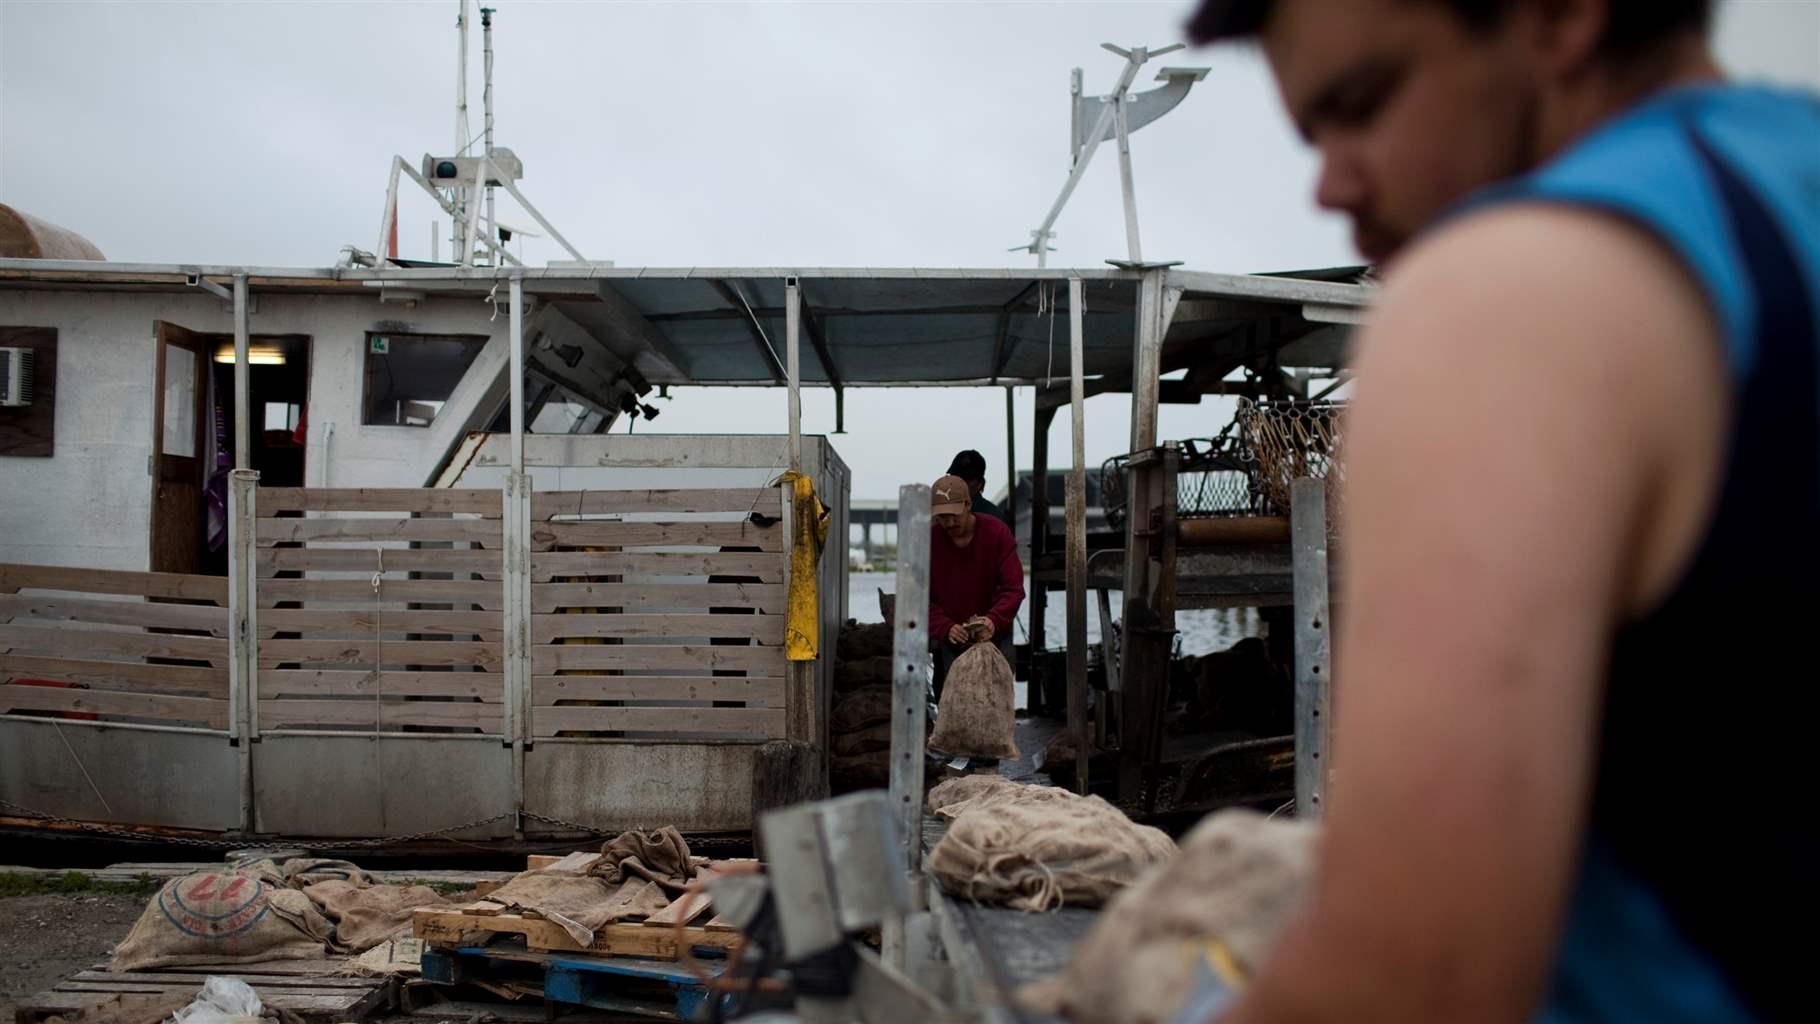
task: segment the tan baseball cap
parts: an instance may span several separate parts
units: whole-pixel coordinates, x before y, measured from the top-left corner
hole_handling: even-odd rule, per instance
[[[952,475],[943,475],[936,480],[932,486],[932,515],[959,514],[966,512],[971,506],[971,493],[968,484],[959,477]]]

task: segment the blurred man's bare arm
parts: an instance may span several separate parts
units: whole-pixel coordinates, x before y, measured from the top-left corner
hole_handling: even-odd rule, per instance
[[[1360,349],[1358,390],[1346,436],[1348,466],[1333,761],[1321,869],[1312,899],[1229,1022],[1527,1020],[1543,994],[1577,867],[1594,765],[1604,676],[1614,627],[1667,592],[1699,539],[1719,474],[1727,400],[1720,345],[1711,314],[1680,265],[1638,230],[1598,215],[1561,208],[1506,208],[1458,223],[1416,248],[1393,270]]]

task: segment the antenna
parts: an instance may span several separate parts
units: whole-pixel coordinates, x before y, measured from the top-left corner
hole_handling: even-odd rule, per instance
[[[1151,58],[1184,48],[1182,43],[1151,50],[1144,47],[1122,48],[1106,42],[1101,47],[1125,59],[1125,67],[1111,95],[1091,99],[1083,95],[1081,69],[1075,68],[1071,75],[1071,172],[1053,205],[1027,245],[1014,246],[1009,252],[1027,251],[1036,255],[1039,269],[1045,267],[1055,224],[1101,142],[1116,138],[1119,143],[1121,182],[1129,261],[1142,263],[1142,258],[1128,135],[1161,117],[1183,101],[1193,84],[1205,78],[1208,68],[1164,67],[1156,76],[1165,86],[1134,95],[1129,90],[1143,64]]]

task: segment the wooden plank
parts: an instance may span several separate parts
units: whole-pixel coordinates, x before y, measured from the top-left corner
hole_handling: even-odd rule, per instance
[[[498,672],[378,672],[351,670],[283,670],[269,669],[259,673],[259,693],[264,697],[313,696],[423,696],[474,698],[495,703],[503,700],[503,674]]]
[[[766,552],[783,551],[783,530],[774,519],[769,526],[760,526],[749,521],[727,522],[703,521],[687,522],[545,521],[534,523],[532,530],[533,551],[546,551],[555,546],[634,547],[672,546],[716,547],[727,546],[755,547]]]
[[[370,667],[382,664],[393,665],[479,667],[488,670],[499,670],[503,656],[500,644],[462,641],[382,641],[343,639],[275,639],[261,642],[258,653],[261,669],[274,668],[283,663],[348,664]]]
[[[24,589],[51,590],[75,593],[101,593],[211,601],[225,608],[228,597],[228,580],[224,577],[179,574],[72,568],[0,563],[0,593]]]
[[[496,610],[503,608],[503,589],[499,583],[481,580],[402,580],[388,577],[382,581],[377,600],[385,603],[421,603],[471,605]],[[258,583],[258,598],[262,609],[284,602],[334,602],[372,609],[377,601],[369,580],[268,579]]]
[[[705,889],[681,893],[661,911],[648,917],[644,923],[648,926],[660,926],[673,927],[679,923],[687,925],[708,911],[711,903],[711,896]],[[704,866],[697,871],[696,881],[704,885],[720,877],[720,873]]]
[[[498,489],[400,488],[296,488],[262,487],[258,490],[258,510],[263,517],[279,511],[333,511],[447,513],[469,513],[491,518],[501,517],[503,513],[502,495]]]
[[[594,943],[586,946],[577,943],[555,922],[514,915],[479,916],[424,907],[413,914],[413,934],[429,943],[445,946],[460,946],[485,935],[503,933],[524,935],[527,948],[537,951],[561,950],[673,959],[679,955],[675,929],[650,928],[638,923],[613,923],[596,930]],[[731,948],[742,940],[737,933],[712,932],[697,927],[684,930],[684,940],[688,945]]]
[[[715,614],[601,614],[559,613],[532,616],[532,643],[547,644],[559,638],[655,638],[668,637],[748,639],[775,646],[783,644],[784,615]]]
[[[500,572],[503,562],[503,552],[499,550],[379,548],[307,548],[261,548],[257,559],[260,577],[268,577],[280,571],[357,572],[428,572],[466,573]]]
[[[212,606],[172,604],[125,600],[102,600],[34,595],[0,594],[0,621],[11,619],[52,620],[99,624],[212,631],[219,635],[225,635],[228,619],[226,608]]]
[[[783,707],[784,681],[777,677],[735,677],[687,676],[683,677],[540,675],[532,678],[533,705],[552,706],[558,701],[591,700],[668,701],[740,701],[759,707]]]
[[[282,699],[270,700],[260,699],[258,711],[259,726],[263,729],[278,729],[300,725],[345,726],[373,729],[376,720],[380,728],[404,725],[477,728],[484,732],[499,732],[503,722],[502,705],[469,702],[372,700],[359,699],[337,700]]]
[[[360,984],[373,984],[374,980],[341,973],[349,966],[347,957],[318,957],[312,960],[263,960],[257,964],[185,964],[179,968],[157,968],[157,976],[161,979],[195,979],[199,985],[211,975],[230,973],[253,984],[253,979],[282,981],[290,979],[304,979],[304,984],[331,984],[348,988],[359,988]],[[105,977],[121,977],[108,969],[106,959],[74,977],[85,977],[91,973]],[[114,868],[169,868],[169,864],[115,864]],[[190,864],[191,871],[219,870],[221,865],[217,864]]]
[[[335,989],[364,991],[376,984],[373,978],[334,975],[332,966],[325,973],[313,974],[269,971],[271,967],[282,965],[283,961],[222,966],[204,970],[189,965],[166,970],[116,973],[102,969],[82,970],[57,986],[61,991],[67,983],[131,983],[175,985],[187,984],[202,985],[209,978],[231,968],[232,975],[256,988],[268,986],[290,990],[311,989],[332,995]],[[301,961],[319,971],[325,961]]]
[[[731,608],[754,608],[764,613],[783,614],[788,602],[782,584],[716,583],[628,584],[620,583],[552,583],[535,583],[532,588],[533,612],[548,613],[560,608],[617,607],[629,610]]]
[[[675,646],[566,644],[562,645],[535,645],[532,649],[533,672],[539,674],[578,670],[723,670],[783,676],[784,656],[782,647],[753,647],[690,645]]]
[[[257,521],[256,536],[261,546],[281,542],[342,541],[468,542],[498,547],[502,540],[501,520],[495,519],[458,519],[407,517],[369,517],[347,518],[314,517],[310,518],[262,518]]]
[[[225,667],[215,668],[85,660],[0,653],[0,677],[28,677],[83,683],[104,688],[127,690],[196,692],[225,698],[228,691],[228,671]]]
[[[82,630],[67,627],[0,624],[0,647],[23,653],[42,652],[57,654],[78,651],[84,654],[107,654],[134,657],[153,657],[215,661],[224,666],[229,653],[226,640],[221,638],[180,636],[95,629]]]
[[[784,736],[786,712],[779,708],[646,707],[559,706],[533,708],[534,736],[551,737],[562,731],[622,731],[627,732],[736,734],[771,738]]]
[[[533,582],[547,582],[558,576],[640,575],[663,576],[694,576],[725,575],[758,577],[761,583],[779,583],[784,579],[785,561],[780,553],[675,552],[614,553],[602,552],[537,552],[532,557]]]
[[[717,513],[758,511],[767,515],[778,515],[782,507],[782,488],[739,488],[741,489],[559,491],[537,492],[533,494],[532,509],[533,520],[540,522],[559,516],[671,512],[678,513]]]
[[[62,711],[113,715],[169,721],[200,722],[213,729],[226,729],[229,708],[225,700],[208,698],[8,685],[0,685],[0,707],[10,711]]]
[[[346,633],[371,637],[376,625],[386,633],[416,633],[482,637],[492,642],[501,639],[504,631],[502,615],[494,612],[409,609],[376,609],[367,607],[355,609],[323,609],[277,608],[261,611],[258,624],[262,636],[268,637],[275,632],[298,632],[320,636]]]

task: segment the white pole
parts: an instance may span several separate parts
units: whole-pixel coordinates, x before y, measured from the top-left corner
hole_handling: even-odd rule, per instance
[[[1087,552],[1085,497],[1083,308],[1085,291],[1080,278],[1069,279],[1070,314],[1070,387],[1072,442],[1072,462],[1066,488],[1066,534],[1067,726],[1076,747],[1076,790],[1086,794],[1090,751],[1087,730],[1086,568]]]
[[[469,204],[467,214],[466,237],[468,241],[462,252],[461,264],[465,267],[473,266],[474,252],[473,240],[477,237],[477,225],[481,204],[477,201]],[[483,156],[477,161],[472,194],[479,196],[484,183],[491,174],[488,160]]]
[[[513,474],[522,474],[524,470],[525,443],[524,438],[524,397],[523,393],[524,373],[523,330],[523,283],[521,275],[515,274],[510,280],[510,425],[512,441],[511,463]]]
[[[789,435],[789,469],[800,473],[802,465],[799,338],[800,330],[800,292],[797,278],[786,278],[787,371]]]
[[[248,279],[246,273],[236,273],[233,278],[234,333],[235,357],[234,381],[235,395],[235,455],[234,468],[250,470],[250,383],[248,305]]]
[[[391,229],[397,206],[400,171],[403,161],[401,157],[394,156],[390,173],[378,239],[374,250],[375,266],[384,268],[386,259]]]
[[[490,161],[494,149],[493,78],[492,9],[482,8],[483,39],[483,133],[483,154]],[[499,238],[496,226],[494,189],[489,183],[485,188],[487,236],[490,240]]]
[[[1142,258],[1135,195],[1135,189],[1130,148],[1126,101],[1122,93],[1113,105],[1116,112],[1114,118],[1118,144],[1121,187],[1128,247],[1128,259],[1134,263],[1142,263]]]
[[[456,133],[453,154],[458,157],[465,153],[470,140],[467,107],[467,71],[468,37],[467,0],[460,0],[458,21],[459,39],[457,91]],[[452,190],[454,204],[457,212],[453,220],[453,239],[452,254],[460,252],[464,247],[464,226],[460,212],[466,200],[463,188],[457,184]]]

